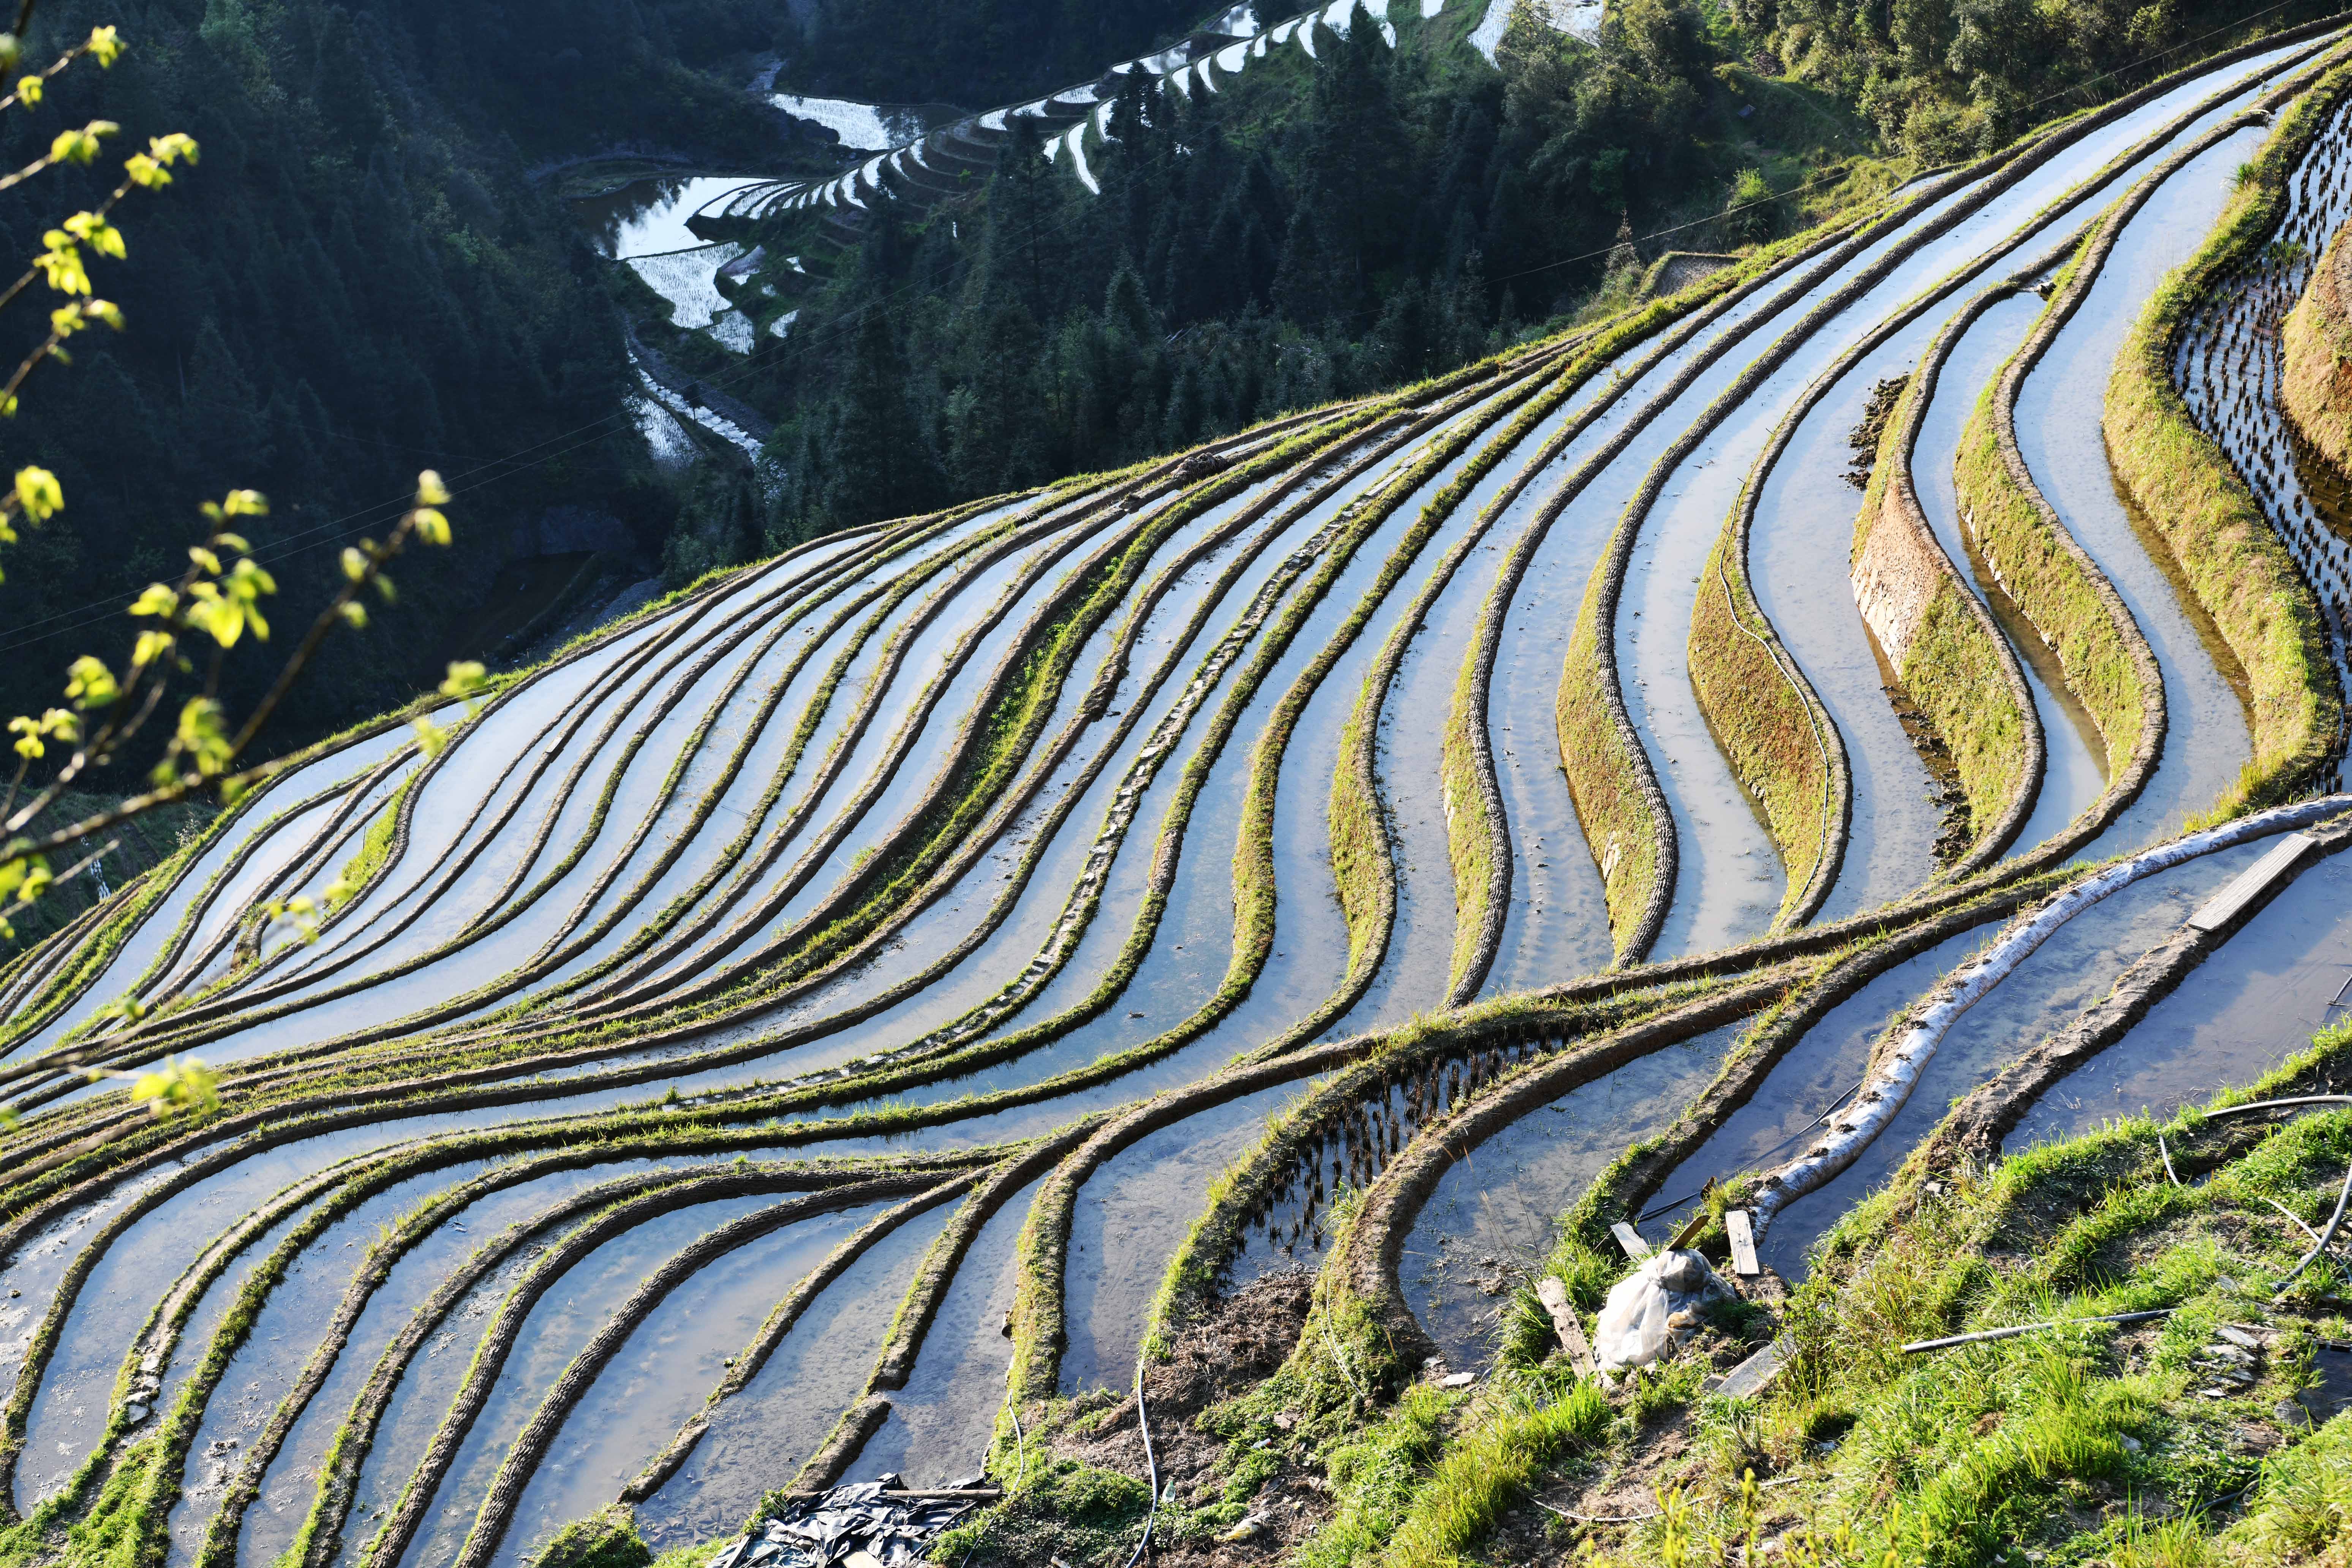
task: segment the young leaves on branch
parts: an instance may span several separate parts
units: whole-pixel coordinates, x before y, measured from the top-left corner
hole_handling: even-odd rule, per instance
[[[243,531],[270,510],[259,491],[240,489],[201,507],[204,530],[176,581],[151,583],[127,605],[132,626],[126,652],[114,661],[87,652],[70,660],[60,706],[5,721],[16,764],[0,801],[0,936],[14,937],[10,917],[116,847],[107,832],[126,819],[206,792],[232,803],[279,764],[241,765],[257,734],[331,630],[367,626],[366,594],[394,597],[385,566],[414,537],[437,546],[450,543],[446,488],[430,469],[419,475],[414,503],[381,542],[366,538],[342,552],[343,584],[309,625],[262,698],[239,721],[220,699],[225,660],[273,635],[265,603],[278,588]],[[124,176],[95,206],[68,215],[43,233],[40,248],[0,291],[2,310],[39,282],[55,297],[44,334],[0,384],[0,420],[16,415],[27,377],[45,359],[70,364],[68,340],[95,324],[122,331],[123,312],[94,291],[92,264],[127,259],[128,245],[114,211],[134,189],[154,193],[173,183],[175,168],[198,162],[198,143],[182,132],[153,137],[123,162]],[[125,751],[152,721],[167,727],[140,792],[79,821],[58,825],[42,820],[66,790]],[[219,1100],[215,1076],[196,1058],[172,1058],[139,1075],[90,1066],[90,1075],[129,1080],[132,1098],[160,1113],[212,1108]],[[48,82],[85,55],[110,68],[124,47],[115,27],[104,26],[42,70],[18,75],[17,36],[0,33],[0,82],[14,78],[0,111],[37,107]],[[67,501],[56,474],[37,462],[19,462],[0,493],[0,546],[18,542],[18,525],[38,527],[60,513]],[[59,164],[90,164],[121,127],[102,118],[57,132],[44,154],[0,177],[3,192]],[[479,664],[453,664],[440,690],[473,713],[488,679]],[[446,739],[431,719],[417,721],[417,744],[430,753]],[[314,932],[316,910],[271,910]],[[52,875],[51,859],[64,851],[88,852],[63,874]],[[127,999],[119,1014],[135,1029],[143,1010]],[[36,763],[47,777],[30,786]],[[67,1050],[57,1065],[80,1066]]]

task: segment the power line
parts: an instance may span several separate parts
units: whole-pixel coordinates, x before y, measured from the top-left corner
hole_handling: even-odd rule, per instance
[[[473,459],[476,466],[444,479],[453,499],[539,468],[613,435],[635,419],[626,406],[497,458]],[[911,279],[898,288],[796,334],[783,355],[696,380],[721,391],[774,365],[779,357],[796,361],[829,344],[873,311],[887,308],[927,287],[920,279]],[[406,509],[411,498],[404,492],[265,544],[253,553],[262,563],[280,562],[332,544],[366,527],[387,521]],[[1716,223],[1724,217],[1843,180],[1841,175],[1818,177],[1782,193],[1486,280],[1490,286],[1605,257],[1622,244],[1644,244]],[[2133,70],[2298,4],[2301,0],[2278,0],[2263,9],[2028,102],[2031,110]],[[50,639],[119,614],[113,596],[55,614],[20,628],[22,634],[0,643],[1,653]],[[1039,220],[1023,237],[1068,231],[1088,216],[1089,206],[1081,204],[1052,221]],[[1241,134],[1284,118],[1270,108],[1252,119],[1215,122],[1220,133]],[[1147,175],[1172,172],[1139,162],[1117,178],[1119,191],[1128,191]],[[1190,153],[1171,142],[1154,156],[1161,163]],[[1073,126],[1081,126],[1108,100],[1097,100]],[[1091,202],[1109,195],[1108,182],[1099,182]],[[747,178],[745,187],[778,182]],[[128,582],[118,594],[134,591],[139,584]],[[1187,110],[1201,100],[1185,98]],[[860,159],[849,173],[871,160]]]

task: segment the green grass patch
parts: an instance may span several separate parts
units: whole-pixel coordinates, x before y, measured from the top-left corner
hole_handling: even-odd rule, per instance
[[[2170,353],[2186,323],[2217,283],[2254,257],[2275,231],[2285,209],[2287,180],[2352,84],[2352,65],[2337,65],[2286,110],[2242,176],[2212,235],[2192,258],[2161,282],[2118,354],[2105,399],[2104,429],[2116,479],[2170,549],[2186,581],[2246,673],[2254,754],[2205,820],[2218,820],[2294,795],[2335,748],[2342,718],[2342,698],[2327,658],[2317,605],[2287,551],[2222,449],[2194,424],[2170,373]]]

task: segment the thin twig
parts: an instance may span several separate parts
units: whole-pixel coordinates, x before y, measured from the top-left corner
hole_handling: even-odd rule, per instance
[[[2338,1199],[2329,1220],[2311,1247],[2280,1282],[2274,1292],[2274,1300],[2323,1252],[2343,1221],[2347,1204],[2352,1201],[2352,1166],[2348,1164]]]
[[[2178,1177],[2169,1156],[2163,1136],[2160,1132],[2156,1135],[2165,1171],[2171,1185],[2178,1187],[2182,1184]]]
[[[1618,1516],[1599,1516],[1583,1514],[1560,1508],[1535,1498],[1538,1506],[1559,1517],[1577,1522],[1597,1524],[1618,1524],[1641,1522],[1664,1517],[1663,1511]],[[1809,1478],[1800,1476],[1790,1476],[1757,1482],[1758,1490],[1799,1484]]]

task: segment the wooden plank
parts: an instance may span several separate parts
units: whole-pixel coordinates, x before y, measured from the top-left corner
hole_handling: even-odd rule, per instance
[[[1760,1275],[1761,1269],[1756,1252],[1750,1214],[1746,1209],[1730,1209],[1725,1215],[1734,1268],[1740,1276],[1753,1278]]]
[[[1652,1253],[1650,1247],[1629,1224],[1623,1221],[1612,1222],[1611,1228],[1612,1235],[1630,1258],[1637,1261],[1648,1258]]]
[[[2192,929],[2210,932],[2227,924],[2292,868],[2315,843],[2306,835],[2299,832],[2289,834],[2196,910],[2187,923]]]
[[[1749,1356],[1726,1374],[1714,1392],[1725,1397],[1735,1398],[1751,1396],[1762,1391],[1776,1376],[1784,1364],[1791,1347],[1786,1340],[1777,1339]]]
[[[1706,1208],[1702,1207],[1693,1214],[1684,1226],[1666,1245],[1666,1250],[1680,1250],[1690,1245],[1706,1226],[1710,1217]]]
[[[1574,1370],[1580,1375],[1591,1375],[1597,1372],[1597,1363],[1568,1296],[1563,1281],[1555,1276],[1546,1276],[1538,1282],[1536,1293],[1550,1318]]]

